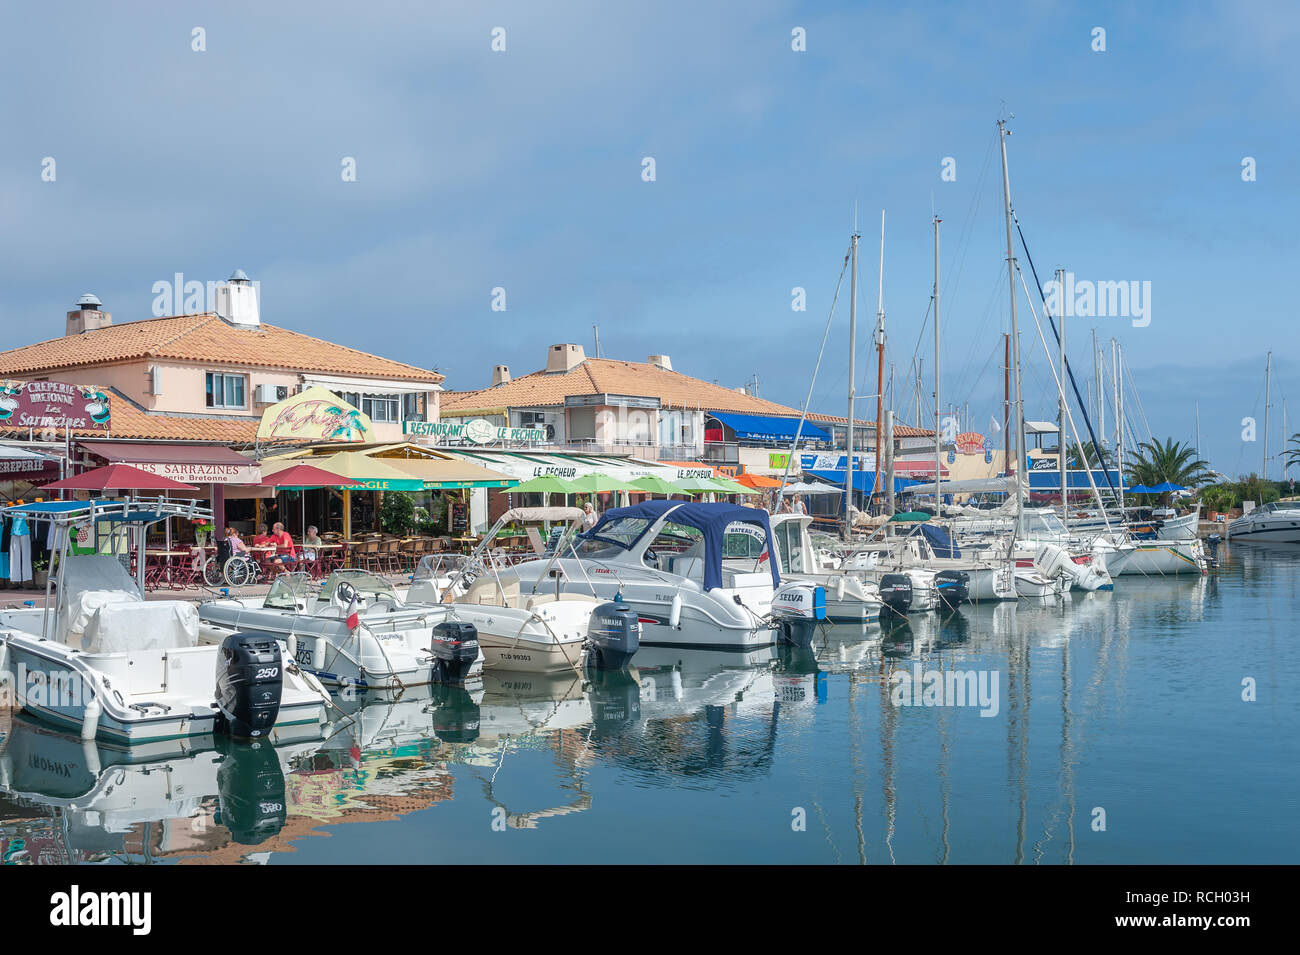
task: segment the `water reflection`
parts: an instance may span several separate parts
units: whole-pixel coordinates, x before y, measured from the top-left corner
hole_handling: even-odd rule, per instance
[[[0,851],[7,863],[104,862],[264,862],[295,851],[331,862],[383,861],[384,833],[435,830],[439,852],[465,862],[505,850],[492,829],[463,820],[493,818],[507,831],[528,830],[554,861],[635,861],[652,849],[676,861],[1015,862],[1271,861],[1298,837],[1293,814],[1277,811],[1299,784],[1294,736],[1267,731],[1293,715],[1300,667],[1288,648],[1300,578],[1298,558],[1237,547],[1209,578],[1123,579],[1121,589],[1048,602],[987,604],[866,625],[822,627],[809,649],[774,647],[744,653],[643,647],[628,671],[543,676],[495,671],[466,688],[420,687],[400,693],[342,698],[324,740],[292,747],[239,747],[214,739],[165,744],[126,753],[50,729],[25,716],[0,715]],[[975,706],[901,704],[893,692],[900,676],[931,673],[947,678],[975,672],[997,681],[997,712],[982,717]],[[1237,675],[1218,673],[1226,639],[1244,671],[1270,681],[1272,701],[1243,707]],[[723,818],[738,837],[729,844],[697,837],[697,820]],[[1262,823],[1246,833],[1216,808],[1227,801]],[[789,807],[807,808],[809,833],[790,842]],[[1111,832],[1105,839],[1091,827],[1099,804],[1111,812]],[[344,825],[352,839],[318,839]]]

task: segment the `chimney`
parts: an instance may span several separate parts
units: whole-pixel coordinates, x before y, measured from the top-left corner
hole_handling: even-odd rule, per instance
[[[215,306],[218,315],[226,321],[236,326],[258,327],[260,322],[258,296],[259,290],[241,269],[236,269],[227,282],[216,287]]]
[[[548,351],[546,373],[567,373],[585,361],[585,353],[582,346],[575,344],[558,344],[550,346]]]
[[[649,364],[654,365],[666,371],[673,371],[669,355],[659,355],[650,355],[647,360]]]
[[[508,366],[503,364],[494,365],[490,387],[494,388],[512,381]]]
[[[111,313],[102,310],[102,303],[95,295],[88,293],[78,299],[75,310],[66,313],[66,328],[65,335],[70,336],[112,325]]]

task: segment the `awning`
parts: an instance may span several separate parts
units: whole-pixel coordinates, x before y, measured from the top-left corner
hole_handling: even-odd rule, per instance
[[[422,458],[379,458],[384,463],[423,480],[424,489],[493,488],[507,487],[518,482],[505,474],[461,460],[420,459]]]
[[[1060,490],[1060,470],[1037,470],[1031,469],[1026,472],[1029,478],[1029,485],[1032,490],[1043,491]],[[1109,491],[1113,482],[1116,488],[1122,489],[1118,471],[1113,469],[1109,473],[1109,483],[1107,479],[1107,472],[1100,470],[1093,470],[1092,477],[1099,491]],[[1070,469],[1067,473],[1067,490],[1091,490],[1087,471]]]
[[[256,462],[226,446],[220,445],[191,445],[175,443],[143,443],[100,441],[78,441],[79,447],[112,463],[124,463],[156,475],[189,484],[258,484],[261,480],[261,469]]]
[[[561,453],[530,453],[506,451],[485,451],[439,448],[438,452],[491,470],[519,481],[550,475],[566,480],[571,480],[591,474],[602,474],[628,482],[650,475],[659,475],[670,481],[676,479],[676,470],[631,458]]]
[[[802,439],[816,440],[831,442],[831,437],[827,432],[808,421],[804,421],[801,430],[799,419],[771,416],[751,415],[729,412],[708,412],[709,416],[715,418],[734,432],[736,438],[756,440],[788,441],[794,438],[797,431]]]
[[[0,481],[14,480],[23,481],[39,481],[57,477],[59,473],[59,459],[20,447],[0,445]]]
[[[875,480],[875,471],[854,471],[854,489],[866,493],[871,493]],[[845,481],[845,471],[807,471],[806,473],[833,484],[837,484],[839,488],[843,489]],[[896,476],[894,480],[894,493],[900,493],[918,482]],[[884,493],[883,478],[878,493]]]

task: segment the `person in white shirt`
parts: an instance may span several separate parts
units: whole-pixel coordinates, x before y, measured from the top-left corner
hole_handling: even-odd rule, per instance
[[[592,529],[598,521],[598,516],[594,508],[592,503],[589,501],[583,504],[583,512],[582,525],[584,531]]]
[[[793,512],[800,515],[808,513],[807,511],[801,495],[796,495],[795,498],[793,508]]]

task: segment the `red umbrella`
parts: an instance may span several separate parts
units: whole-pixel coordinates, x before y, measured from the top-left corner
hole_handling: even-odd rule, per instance
[[[41,490],[93,490],[100,491],[115,490],[200,491],[197,487],[170,479],[126,464],[115,463],[84,472],[76,476],[44,485]]]

